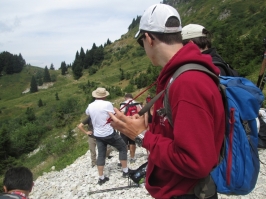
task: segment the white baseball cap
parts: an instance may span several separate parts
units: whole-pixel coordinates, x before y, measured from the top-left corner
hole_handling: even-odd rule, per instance
[[[176,9],[168,5],[164,4],[156,4],[149,7],[149,8],[145,10],[143,15],[142,16],[140,21],[139,30],[135,36],[136,39],[139,35],[141,31],[145,31],[159,33],[172,33],[181,32],[182,30],[181,21],[180,16]],[[178,27],[166,27],[165,25],[169,17],[177,17],[180,22],[180,26]]]
[[[195,38],[200,37],[207,37],[207,35],[203,33],[203,30],[206,28],[202,26],[197,24],[190,24],[185,26],[184,26],[182,30],[182,36],[183,40]]]

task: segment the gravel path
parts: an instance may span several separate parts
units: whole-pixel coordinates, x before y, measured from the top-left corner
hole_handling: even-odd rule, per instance
[[[106,192],[96,193],[91,195],[87,194],[91,191],[101,190],[123,186],[128,186],[128,180],[122,177],[122,172],[121,168],[117,166],[118,160],[118,152],[114,150],[111,154],[115,156],[111,159],[107,159],[104,171],[105,175],[109,176],[110,180],[101,186],[97,185],[98,177],[97,167],[91,168],[90,165],[90,154],[89,150],[86,154],[80,157],[72,164],[60,171],[52,171],[44,174],[36,179],[30,198],[33,199],[91,199],[115,199],[132,199],[130,198],[148,199],[152,198],[146,190],[145,187],[132,188]],[[228,198],[233,199],[244,199],[251,198],[262,199],[266,198],[266,165],[261,165],[260,174],[255,189],[249,194],[245,196],[228,196],[219,194],[219,199],[224,199]],[[129,168],[134,169],[138,168],[138,167],[147,160],[146,150],[141,148],[137,148],[136,153],[137,160],[134,164],[129,164]],[[260,150],[259,152],[261,161],[266,162],[266,150]]]

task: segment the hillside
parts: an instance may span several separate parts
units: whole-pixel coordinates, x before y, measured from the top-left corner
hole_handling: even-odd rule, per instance
[[[22,94],[30,85],[31,77],[42,74],[44,69],[37,66],[25,66],[20,73],[0,76],[0,156],[5,160],[0,163],[0,177],[8,166],[16,164],[22,164],[32,169],[36,178],[45,171],[49,171],[52,165],[59,170],[70,164],[78,157],[84,154],[88,149],[86,136],[79,132],[72,131],[85,116],[84,111],[91,99],[91,90],[98,86],[107,87],[111,92],[111,100],[117,108],[123,99],[125,88],[129,85],[133,85],[133,94],[136,95],[144,89],[132,84],[139,76],[152,82],[149,74],[158,72],[159,68],[152,66],[143,49],[139,46],[134,38],[139,26],[134,26],[128,32],[112,43],[104,47],[104,60],[98,65],[92,66],[98,69],[94,75],[89,75],[89,69],[84,69],[82,77],[75,81],[70,67],[66,75],[61,75],[61,70],[49,70],[50,74],[56,80],[51,88],[39,90],[35,93],[28,93]],[[266,1],[260,0],[255,1],[235,0],[169,0],[163,2],[176,6],[181,16],[183,26],[189,23],[198,23],[203,25],[213,33],[214,44],[225,60],[244,75],[255,83],[261,66],[263,48],[262,40],[265,36],[266,29],[265,24]],[[121,80],[121,71],[130,76]],[[137,100],[143,103],[147,92]],[[39,107],[38,103],[41,98],[44,106]],[[137,12],[135,16],[143,14]],[[58,94],[59,100],[54,96]],[[147,71],[150,67],[153,71]],[[33,151],[30,156],[26,155]]]

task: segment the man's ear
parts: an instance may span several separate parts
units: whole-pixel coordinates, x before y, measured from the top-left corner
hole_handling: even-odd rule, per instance
[[[153,40],[149,35],[147,32],[145,34],[147,41],[151,47],[152,45],[153,47]]]
[[[195,43],[191,40],[189,40],[189,43]]]
[[[8,192],[6,186],[3,186],[4,193],[7,193]]]
[[[34,185],[34,182],[32,182],[32,186],[30,190],[28,191],[31,192]]]

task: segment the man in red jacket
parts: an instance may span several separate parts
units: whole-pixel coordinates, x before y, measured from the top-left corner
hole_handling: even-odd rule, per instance
[[[166,116],[158,114],[158,110],[164,108],[163,101],[163,95],[155,102],[154,107],[153,121],[150,130],[147,130],[145,126],[144,117],[136,115],[131,118],[126,117],[115,108],[116,115],[109,113],[112,120],[111,125],[116,129],[123,132],[138,144],[145,148],[150,152],[146,176],[146,188],[153,198],[197,198],[194,192],[194,188],[202,178],[206,177],[217,164],[220,150],[222,145],[225,127],[225,117],[223,104],[221,96],[216,84],[212,78],[204,72],[196,71],[188,71],[181,74],[172,84],[169,90],[169,102],[171,107],[173,123],[173,128],[170,124]],[[177,69],[184,64],[193,63],[199,64],[205,67],[217,75],[219,75],[219,69],[213,64],[210,55],[203,55],[195,44],[191,43],[183,46],[181,32],[182,30],[180,17],[175,8],[165,4],[156,4],[146,9],[141,19],[138,34],[137,32],[138,43],[143,46],[149,59],[150,59],[153,65],[163,67],[157,80],[157,93],[165,89],[172,76]],[[216,192],[210,198],[217,198]]]

